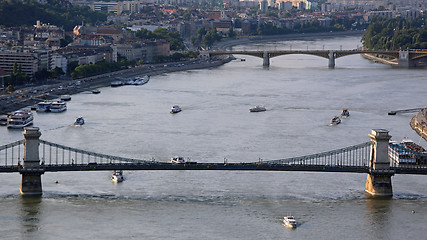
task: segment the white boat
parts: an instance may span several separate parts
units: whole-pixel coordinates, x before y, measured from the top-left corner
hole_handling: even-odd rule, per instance
[[[111,87],[117,87],[122,86],[125,84],[121,81],[114,81],[112,82],[111,83]]]
[[[8,115],[0,115],[0,126],[6,126],[7,124],[8,119]]]
[[[400,143],[394,142],[389,142],[389,150],[388,152],[390,161],[397,166],[402,165],[427,164],[427,151],[422,147],[411,140],[407,139],[403,139]]]
[[[81,117],[79,117],[75,120],[74,125],[79,126],[84,124],[85,123],[84,118],[80,116]]]
[[[337,116],[336,116],[330,121],[330,125],[337,125],[341,123],[341,119]]]
[[[58,101],[56,101],[52,102],[51,106],[50,107],[50,112],[55,112],[53,113],[62,112],[68,109],[67,108],[67,107],[65,102],[60,100]]]
[[[121,170],[117,170],[113,171],[111,179],[112,181],[117,183],[118,182],[123,182],[124,180],[123,171]]]
[[[7,127],[10,128],[21,128],[26,127],[32,124],[33,124],[33,119],[34,121],[33,115],[30,111],[24,110],[20,110],[16,111],[10,115],[9,116],[7,122]]]
[[[135,85],[135,80],[131,79],[128,79],[124,81],[124,85]]]
[[[341,117],[344,117],[345,118],[350,116],[350,114],[348,110],[349,109],[343,109],[341,113]]]
[[[135,77],[134,81],[133,79],[133,84],[131,85],[143,85],[147,83],[149,81],[150,77],[147,75],[143,76],[145,77],[138,77],[140,76]]]
[[[266,108],[263,106],[258,105],[254,107],[249,109],[250,112],[261,112],[266,111]]]
[[[185,162],[184,158],[180,156],[173,156],[170,161],[171,163],[180,164],[184,164]]]
[[[50,110],[52,103],[51,101],[44,101],[37,103],[36,111],[39,112],[50,112]]]
[[[283,223],[286,227],[291,228],[296,228],[297,226],[297,224],[295,218],[292,216],[285,216],[283,219]]]
[[[71,96],[69,95],[61,95],[60,99],[63,101],[70,101],[71,100]]]
[[[176,105],[172,106],[172,107],[170,111],[170,113],[174,114],[179,112],[183,110],[177,105]]]

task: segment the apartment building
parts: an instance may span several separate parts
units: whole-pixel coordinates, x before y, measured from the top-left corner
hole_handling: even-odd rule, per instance
[[[21,66],[21,71],[31,78],[31,80],[34,76],[34,74],[38,71],[39,61],[36,53],[30,52],[21,52],[14,50],[1,50],[0,53],[0,68],[2,69],[9,74],[13,72],[13,70],[15,63]]]

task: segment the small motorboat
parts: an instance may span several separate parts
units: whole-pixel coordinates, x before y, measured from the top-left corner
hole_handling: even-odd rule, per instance
[[[91,92],[94,94],[98,94],[102,92],[98,89],[93,89]]]
[[[123,171],[121,170],[117,170],[113,171],[111,179],[112,181],[117,183],[119,182],[123,182],[124,180]]]
[[[254,107],[249,109],[250,112],[261,112],[266,111],[266,108],[263,106],[258,105]]]
[[[330,125],[337,125],[341,123],[341,119],[337,116],[336,116],[330,121]]]
[[[148,83],[148,82],[150,78],[148,75],[143,76],[145,77],[136,77],[134,81],[135,81],[134,85],[144,85],[144,84]]]
[[[283,221],[283,223],[286,227],[291,228],[296,228],[297,226],[297,224],[295,218],[292,216],[285,216],[282,221]]]
[[[79,117],[75,120],[74,125],[76,126],[80,126],[84,124],[85,122],[83,117]]]
[[[350,116],[350,114],[348,110],[349,109],[343,109],[341,113],[341,117],[346,118]]]
[[[70,101],[71,100],[71,96],[69,95],[61,95],[60,98],[62,101]]]
[[[183,110],[177,105],[176,105],[172,106],[172,107],[170,111],[170,113],[174,114],[179,112]]]
[[[176,164],[182,164],[186,163],[183,157],[179,156],[175,156],[171,157],[171,158],[170,162]]]
[[[112,84],[109,86],[113,87],[117,87],[122,86],[125,84],[121,81],[117,80],[110,83]]]

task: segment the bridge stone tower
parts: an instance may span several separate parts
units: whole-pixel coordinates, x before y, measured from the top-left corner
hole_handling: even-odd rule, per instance
[[[391,137],[386,129],[373,129],[369,135],[371,139],[371,143],[369,166],[369,172],[367,178],[365,190],[368,193],[373,196],[392,196],[392,188],[391,177],[393,173],[390,168],[390,161],[388,156],[388,152],[389,140]]]
[[[400,50],[399,52],[398,67],[401,68],[409,68],[414,67],[414,63],[413,62],[410,58],[410,54],[409,50]]]
[[[270,65],[270,54],[266,51],[264,51],[263,56],[263,67],[269,67]]]
[[[31,127],[29,128],[25,128],[23,134],[25,139],[24,146],[24,156],[23,165],[20,169],[21,176],[21,180],[20,191],[22,195],[42,195],[42,189],[41,176],[44,172],[40,166],[39,153],[39,138],[41,134],[38,127]]]
[[[328,54],[329,60],[328,67],[332,69],[335,68],[335,62],[336,54],[337,54],[336,52],[331,50],[331,52],[330,50]]]

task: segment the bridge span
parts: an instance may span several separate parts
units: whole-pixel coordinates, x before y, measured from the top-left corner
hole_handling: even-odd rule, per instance
[[[241,50],[219,51],[208,51],[209,57],[213,57],[221,55],[231,55],[235,54],[240,55],[247,55],[262,58],[263,60],[263,66],[268,67],[270,64],[270,58],[285,55],[301,54],[318,56],[329,60],[328,65],[329,68],[335,68],[335,59],[346,56],[350,55],[359,54],[371,54],[385,56],[395,61],[398,67],[407,68],[412,67],[416,67],[416,60],[424,58],[427,58],[427,51],[415,50],[382,51],[380,50],[363,50],[355,49],[353,50],[265,50],[261,51],[255,50]]]
[[[391,177],[395,174],[420,174],[427,175],[427,154],[415,156],[417,152],[411,151],[404,154],[411,154],[418,159],[423,159],[414,164],[406,165],[398,164],[392,160],[397,157],[390,154],[389,147],[390,136],[387,130],[381,129],[372,130],[370,135],[371,141],[356,145],[330,151],[303,156],[283,159],[261,160],[254,162],[230,162],[226,159],[216,162],[188,162],[181,164],[176,164],[168,162],[157,161],[153,159],[136,159],[107,155],[70,147],[38,139],[41,135],[38,128],[33,127],[24,129],[24,139],[0,147],[0,173],[20,173],[22,177],[20,190],[23,195],[42,195],[42,188],[41,175],[47,172],[78,171],[144,170],[200,170],[243,171],[301,171],[366,173],[368,177],[365,190],[375,196],[392,196]]]

